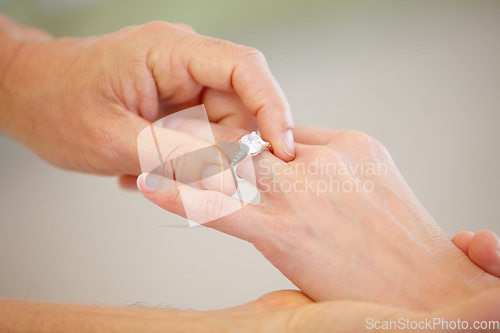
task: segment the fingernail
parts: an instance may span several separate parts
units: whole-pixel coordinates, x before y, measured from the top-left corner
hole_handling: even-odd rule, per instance
[[[138,188],[143,192],[152,193],[158,189],[160,185],[160,179],[156,176],[152,174],[148,173],[144,173],[146,174],[142,174],[138,177],[137,184]]]
[[[292,130],[287,130],[287,132],[283,135],[282,140],[282,144],[284,152],[291,157],[295,157],[295,148],[294,143],[293,134]]]
[[[220,191],[222,188],[223,175],[222,172],[223,171],[220,165],[216,164],[210,164],[204,169],[203,174],[203,185],[205,189],[210,190]]]

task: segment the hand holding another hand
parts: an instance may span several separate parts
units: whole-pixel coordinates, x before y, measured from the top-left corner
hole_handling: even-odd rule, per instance
[[[275,155],[286,161],[293,159],[294,151],[291,113],[284,94],[270,72],[264,57],[258,50],[225,41],[199,35],[186,25],[152,22],[141,26],[129,27],[107,35],[80,39],[76,38],[53,39],[47,35],[19,25],[0,16],[1,21],[31,32],[22,34],[11,28],[11,34],[0,34],[3,52],[11,51],[0,59],[0,84],[0,130],[21,142],[50,163],[68,169],[106,175],[140,174],[136,141],[138,133],[156,119],[194,105],[205,104],[210,121],[228,126],[254,130],[258,123],[264,137],[273,143]],[[179,140],[177,130],[166,131],[168,152],[189,149],[193,138],[184,133],[183,141]]]

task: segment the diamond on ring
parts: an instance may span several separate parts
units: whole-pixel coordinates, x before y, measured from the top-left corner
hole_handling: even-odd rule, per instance
[[[267,148],[271,147],[271,144],[262,140],[260,136],[255,132],[246,135],[241,138],[238,142],[241,150],[234,158],[231,162],[231,166],[234,167],[246,157],[247,155],[254,156],[260,153],[267,147]]]
[[[245,145],[248,149],[248,153],[250,156],[254,156],[260,153],[267,147],[268,148],[272,146],[269,142],[263,141],[261,137],[260,137],[255,131],[251,133],[244,136],[238,141],[240,145],[240,148],[245,149],[241,146]]]

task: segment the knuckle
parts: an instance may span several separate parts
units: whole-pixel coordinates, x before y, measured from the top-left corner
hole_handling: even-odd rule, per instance
[[[266,63],[266,59],[263,53],[259,50],[255,48],[246,46],[241,46],[239,50],[239,57],[242,59],[251,63]]]
[[[196,30],[190,26],[186,24],[182,23],[175,23],[173,25],[187,32],[194,33],[196,33]]]
[[[172,28],[176,28],[176,25],[163,21],[157,20],[156,21],[152,21],[145,24],[141,26],[142,29],[148,32],[155,33],[162,32],[167,30],[171,30]]]
[[[327,145],[317,145],[319,146],[314,146],[315,153],[320,156],[326,156],[328,157],[337,159],[338,156],[337,155],[336,151],[331,147]]]
[[[206,216],[212,217],[215,218],[220,217],[224,209],[224,200],[222,196],[222,193],[218,192],[207,192],[206,196],[205,207],[204,206]]]
[[[174,145],[173,147],[169,147],[170,149],[163,153],[164,167],[163,175],[171,177],[175,177],[176,172],[183,169],[185,165],[185,155],[189,152],[184,145]]]
[[[345,130],[340,133],[343,135],[343,136],[352,140],[364,140],[368,135],[365,133],[361,131],[357,130]]]
[[[363,132],[358,130],[346,130],[344,131],[343,131],[339,134],[342,140],[348,143],[354,144],[355,146],[362,147],[366,147],[370,145],[371,145],[372,141],[376,140],[370,137],[370,136]]]
[[[354,147],[355,150],[361,153],[368,154],[372,156],[390,156],[385,146],[376,139],[365,133],[358,130],[347,130],[340,133],[340,141],[347,146]]]

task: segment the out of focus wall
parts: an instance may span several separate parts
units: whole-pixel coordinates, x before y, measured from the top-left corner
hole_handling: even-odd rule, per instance
[[[0,10],[14,19],[46,29],[57,36],[102,34],[130,25],[158,19],[189,24],[201,33],[253,46],[264,52],[273,71],[289,99],[297,125],[312,124],[338,129],[355,128],[371,134],[387,146],[410,186],[446,232],[451,235],[462,229],[492,229],[499,232],[500,166],[500,1],[266,1],[72,0],[0,0]],[[163,304],[179,308],[210,309],[240,304],[271,290],[294,287],[250,245],[206,228],[184,228],[185,221],[152,205],[136,193],[122,192],[114,179],[65,172],[47,165],[17,143],[0,135],[0,296],[44,300],[117,304],[141,303],[152,306]]]

